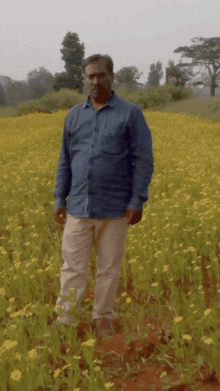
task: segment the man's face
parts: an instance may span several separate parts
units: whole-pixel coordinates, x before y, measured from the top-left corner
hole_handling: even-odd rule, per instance
[[[85,86],[87,89],[91,99],[98,103],[105,103],[111,95],[112,91],[111,87],[114,79],[114,73],[109,74],[106,68],[105,61],[99,60],[98,62],[87,65],[85,69],[85,77],[84,75]]]

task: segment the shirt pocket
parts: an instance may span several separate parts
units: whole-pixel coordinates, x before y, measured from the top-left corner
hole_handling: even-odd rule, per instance
[[[117,128],[119,129],[113,129],[115,130],[109,132],[107,131],[102,134],[101,139],[101,148],[102,150],[105,154],[118,155],[122,154],[126,149],[127,147],[127,143],[124,129]]]

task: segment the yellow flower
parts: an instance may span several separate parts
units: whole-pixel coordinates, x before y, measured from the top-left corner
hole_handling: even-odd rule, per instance
[[[159,285],[159,283],[152,283],[151,286],[154,287],[155,287]]]
[[[210,344],[214,342],[213,341],[211,338],[205,338],[204,341],[206,344]]]
[[[59,369],[55,370],[54,374],[54,378],[57,378],[59,375],[61,371],[61,369],[57,368]]]
[[[211,309],[208,309],[204,311],[204,315],[207,316],[211,311]]]
[[[125,292],[123,293],[122,293],[121,297],[127,296],[125,295],[128,293]]]
[[[11,307],[9,307],[5,310],[8,312],[12,312],[13,310],[13,308]]]
[[[85,370],[81,373],[83,373],[83,375],[86,375],[84,376],[88,375],[88,370],[89,369]]]
[[[96,359],[92,361],[94,362],[92,363],[98,363],[102,364],[102,361]]]
[[[105,383],[105,386],[108,390],[109,388],[114,386],[114,383],[112,383],[108,382],[110,383]]]
[[[177,317],[174,319],[175,323],[180,322],[182,319],[182,317]]]
[[[129,263],[132,263],[138,261],[136,259],[133,259],[129,260]]]
[[[160,378],[162,378],[166,376],[167,374],[166,370],[165,372],[161,373]]]
[[[128,303],[132,302],[131,301],[131,298],[127,298],[126,301]]]
[[[169,265],[164,265],[163,267],[163,271],[167,271],[169,267]]]
[[[14,302],[15,300],[15,298],[13,297],[9,299],[9,302]]]
[[[16,352],[15,358],[20,361],[21,359],[21,354],[17,353]]]
[[[65,369],[72,366],[70,365],[72,364],[68,364],[64,366],[63,369]]]
[[[91,339],[87,341],[82,343],[82,346],[93,346],[93,345],[95,342],[95,340],[93,339]]]
[[[21,372],[18,370],[13,370],[15,371],[11,372],[11,379],[15,381],[19,381],[21,378]]]
[[[158,250],[160,251],[155,252],[154,256],[155,254],[155,257],[159,256],[157,255],[162,253],[162,251]]]
[[[183,339],[190,340],[193,338],[189,335],[184,334]]]
[[[4,349],[9,350],[13,347],[17,345],[18,344],[17,341],[15,341],[5,340],[2,346]]]
[[[74,356],[72,357],[79,360],[81,357],[79,356]]]
[[[93,369],[96,371],[100,371],[100,367],[98,366],[97,366]]]
[[[4,288],[0,288],[0,296],[4,296],[5,294],[5,289]]]
[[[17,317],[18,316],[23,315],[23,310],[20,310],[10,315],[11,318]]]
[[[37,358],[38,357],[38,353],[37,353],[36,349],[32,349],[32,350],[28,352],[29,357],[33,358]]]
[[[190,246],[186,249],[182,251],[185,252],[192,252],[197,250],[192,246]]]

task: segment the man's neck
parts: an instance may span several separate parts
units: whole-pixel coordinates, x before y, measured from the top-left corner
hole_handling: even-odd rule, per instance
[[[111,95],[109,96],[105,102],[103,102],[99,103],[94,100],[92,100],[89,96],[89,98],[91,101],[93,107],[97,107],[99,108],[105,106],[105,105],[111,97],[112,96],[112,92],[111,90]]]

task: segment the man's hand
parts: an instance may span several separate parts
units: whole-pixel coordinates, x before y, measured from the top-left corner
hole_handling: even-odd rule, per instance
[[[141,211],[134,209],[128,209],[128,207],[124,215],[122,216],[126,217],[126,220],[127,224],[132,225],[137,224],[142,219],[142,215],[143,211]],[[66,209],[64,208],[58,208],[54,213],[56,222],[61,224],[65,224],[66,220]]]
[[[141,211],[134,209],[128,209],[128,207],[124,215],[126,218],[126,220],[127,224],[132,225],[137,224],[140,220],[141,222],[142,216],[143,211]]]
[[[61,208],[63,207],[59,208],[54,211],[55,219],[57,223],[64,224],[66,221],[66,208]]]

